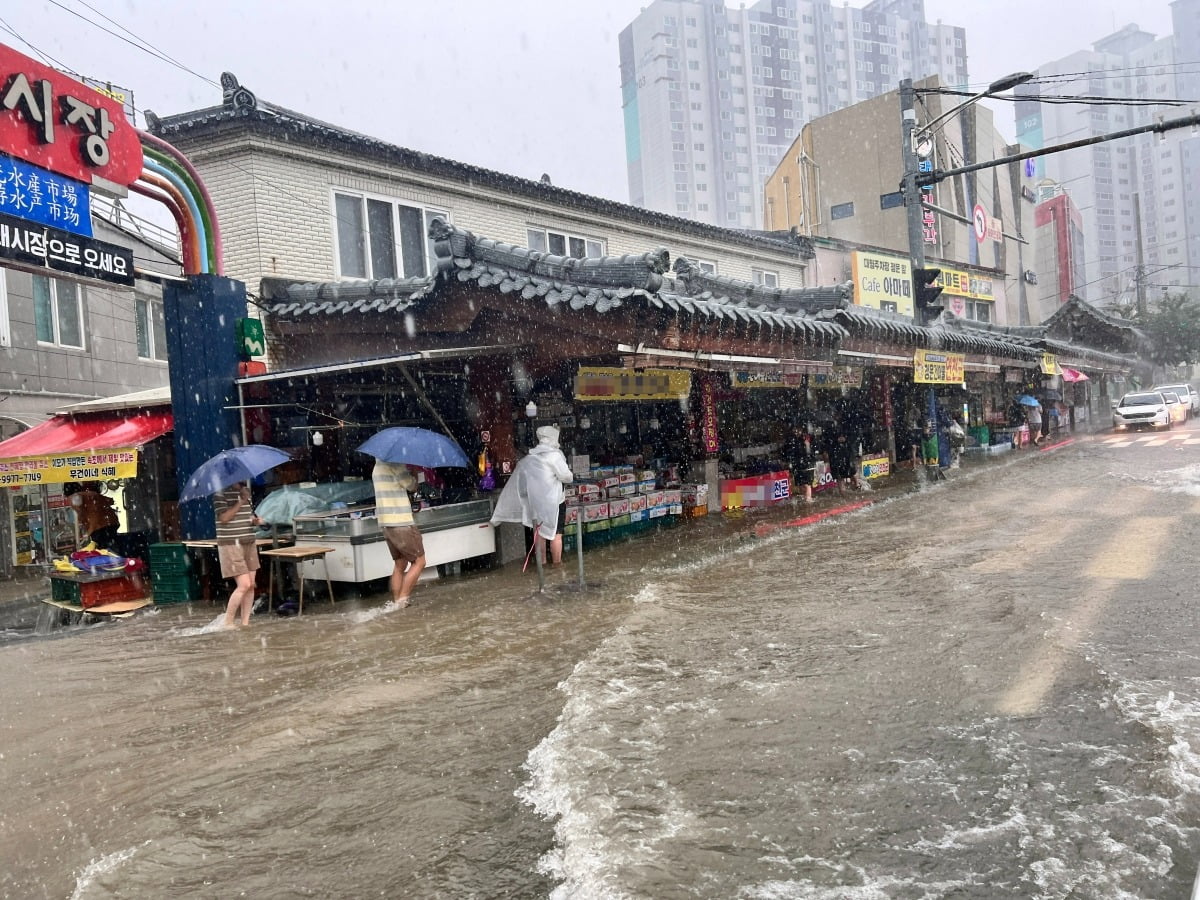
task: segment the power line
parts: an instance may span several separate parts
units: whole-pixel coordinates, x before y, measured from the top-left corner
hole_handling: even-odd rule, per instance
[[[69,74],[78,76],[80,74],[75,72],[65,65],[40,49],[17,32],[2,18],[0,18],[0,23],[8,33],[31,49],[48,65],[54,65]]]

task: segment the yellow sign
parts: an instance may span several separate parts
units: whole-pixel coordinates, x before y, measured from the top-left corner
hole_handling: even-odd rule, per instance
[[[119,448],[101,451],[11,458],[0,460],[0,486],[34,485],[83,481],[132,478],[137,476],[138,448]]]
[[[574,399],[585,401],[676,400],[688,397],[691,387],[691,375],[688,371],[664,369],[632,369],[593,367],[579,367],[575,381]]]
[[[941,267],[940,283],[945,293],[976,300],[995,301],[993,282],[990,278],[982,277],[962,270]]]
[[[1050,375],[1057,375],[1061,374],[1061,370],[1058,365],[1055,354],[1047,353],[1042,353],[1041,358],[1040,370],[1043,374]]]
[[[852,275],[854,283],[854,304],[861,305],[909,316],[913,315],[911,266],[907,259],[855,250],[852,254]]]
[[[965,354],[936,352],[917,349],[914,353],[914,383],[933,384],[955,384],[962,383],[965,377],[964,372]]]

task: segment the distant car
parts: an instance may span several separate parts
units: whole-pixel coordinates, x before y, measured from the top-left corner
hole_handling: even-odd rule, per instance
[[[1113,427],[1117,430],[1145,427],[1169,429],[1173,427],[1173,420],[1165,397],[1158,391],[1126,393],[1113,408]]]
[[[1160,391],[1167,403],[1169,413],[1172,424],[1179,423],[1185,423],[1190,415],[1190,405],[1174,391],[1165,389]]]
[[[1188,417],[1200,416],[1200,394],[1191,384],[1175,384],[1155,385],[1150,390],[1164,392],[1169,391],[1176,392],[1188,408]]]

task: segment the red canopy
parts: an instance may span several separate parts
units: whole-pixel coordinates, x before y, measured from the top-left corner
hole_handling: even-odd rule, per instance
[[[108,412],[70,416],[59,415],[24,432],[0,443],[0,460],[31,456],[58,455],[88,451],[140,447],[157,437],[173,430],[173,415],[169,409]]]

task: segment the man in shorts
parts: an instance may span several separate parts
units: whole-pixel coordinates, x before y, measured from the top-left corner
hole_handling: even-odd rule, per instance
[[[410,605],[412,592],[425,566],[425,554],[422,537],[415,524],[407,492],[416,486],[416,481],[405,464],[377,460],[372,473],[375,495],[377,520],[383,531],[394,566],[388,583],[395,607],[404,608]]]

